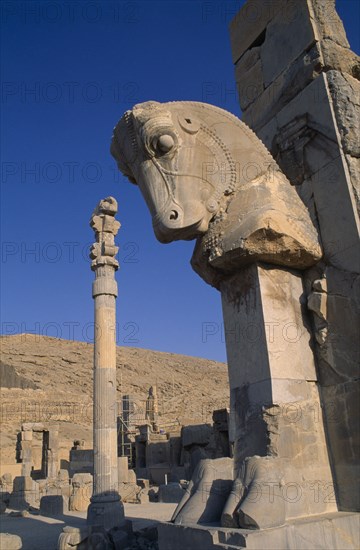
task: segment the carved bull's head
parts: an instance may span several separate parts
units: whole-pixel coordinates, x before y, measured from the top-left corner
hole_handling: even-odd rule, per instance
[[[180,239],[187,240],[199,237],[192,260],[193,268],[199,272],[204,269],[198,265],[204,262],[225,273],[250,262],[260,261],[302,269],[314,264],[322,256],[316,229],[311,220],[308,211],[295,190],[260,140],[245,124],[228,112],[208,104],[182,101],[169,103],[146,102],[125,113],[115,128],[111,149],[120,169],[131,182],[138,184],[150,210],[155,233],[158,240],[165,243]]]
[[[243,166],[255,163],[259,164],[259,154],[255,155],[246,132],[239,132],[239,125],[245,126],[238,119],[221,109],[206,104],[191,102],[162,103],[148,102],[135,106],[131,111],[127,111],[114,130],[111,152],[116,159],[120,170],[134,183],[138,184],[151,212],[154,230],[159,241],[166,242],[182,239],[188,240],[206,232],[211,219],[218,212],[223,197],[232,192],[240,180],[235,165],[243,162]],[[267,167],[265,163],[260,169],[265,172]],[[268,154],[268,164],[273,160]],[[248,135],[253,134],[247,129]]]

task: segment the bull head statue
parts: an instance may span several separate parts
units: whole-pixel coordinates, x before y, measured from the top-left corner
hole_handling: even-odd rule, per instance
[[[124,114],[114,130],[111,151],[124,175],[132,182],[138,184],[150,211],[155,235],[160,242],[167,243],[176,240],[198,239],[192,261],[193,267],[208,282],[217,286],[215,272],[226,273],[254,261],[264,261],[272,264],[305,269],[320,259],[321,253],[317,232],[303,203],[264,145],[246,125],[230,113],[208,104],[182,101],[162,104],[150,101],[135,106]]]

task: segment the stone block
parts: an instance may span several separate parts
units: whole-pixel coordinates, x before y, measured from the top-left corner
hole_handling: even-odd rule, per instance
[[[50,430],[49,433],[48,444],[48,448],[52,450],[54,450],[58,449],[59,441],[59,434],[58,430]]]
[[[136,475],[138,479],[149,479],[150,477],[148,468],[138,467],[136,467]]]
[[[203,424],[197,425],[184,426],[182,430],[182,444],[184,448],[194,445],[206,446],[209,442],[213,431],[212,426],[208,424]]]
[[[58,547],[57,545],[58,550],[67,550],[72,547],[77,548],[77,545],[80,545],[83,541],[86,546],[86,540],[89,534],[89,530],[88,526],[81,528],[69,526],[65,526],[62,533],[60,535],[58,542]]]
[[[254,48],[246,53],[238,62],[235,67],[235,79],[240,102],[240,106],[243,111],[264,92],[262,65],[261,61],[259,56],[256,63],[251,66],[248,65],[249,61],[253,56],[253,50],[258,48]]]
[[[178,524],[204,524],[220,522],[221,515],[232,488],[234,476],[233,465],[233,460],[229,458],[222,458],[213,460],[209,459],[204,459],[199,462],[188,486],[172,517],[172,521]]]
[[[36,486],[37,486],[36,482],[29,476],[16,476],[14,479],[13,486],[13,490],[14,492],[27,491],[32,491],[36,490]]]
[[[179,483],[171,482],[167,484],[159,486],[158,501],[165,503],[179,503],[183,496],[184,496],[185,492]]]
[[[137,496],[138,500],[140,503],[141,504],[146,504],[150,502],[150,498],[148,493],[141,491]]]
[[[141,490],[139,486],[135,483],[121,482],[119,482],[118,487],[118,491],[120,495],[122,502],[129,502],[134,503],[138,501],[137,496]]]
[[[22,431],[21,434],[21,440],[24,441],[32,441],[33,438],[33,434],[32,430],[28,430],[30,431]]]
[[[269,21],[281,10],[286,9],[286,2],[282,0],[275,2],[272,0],[252,0],[245,4],[242,8],[235,16],[231,22],[230,27],[230,36],[233,60],[235,64],[239,59],[247,50],[256,45],[263,40],[263,34]]]
[[[70,498],[69,509],[72,511],[87,511],[89,505],[93,490],[93,479],[91,474],[85,473],[78,473],[73,476],[72,481],[72,492]]]
[[[155,465],[150,466],[148,469],[150,476],[150,480],[156,485],[160,485],[165,483],[165,475],[169,476],[171,471],[171,469],[170,464],[163,464]]]
[[[29,425],[33,431],[34,432],[42,432],[47,431],[47,427],[42,423],[31,423],[33,424],[29,424]],[[25,423],[23,426],[27,426]],[[28,429],[24,427],[23,427],[23,429]]]
[[[203,550],[225,550],[229,549],[270,550],[277,548],[292,550],[311,550],[315,548],[319,550],[326,550],[330,548],[334,550],[356,550],[359,546],[359,514],[348,514],[336,513],[310,518],[302,519],[277,528],[261,530],[250,530],[246,529],[238,530],[192,525],[187,526],[162,523],[157,524],[159,550],[192,550],[196,548]]]
[[[287,2],[285,10],[280,10],[267,26],[265,40],[261,48],[261,58],[263,70],[264,85],[266,87],[270,84],[289,66],[315,43],[316,37],[314,27],[313,27],[307,2],[301,0],[298,2]]]
[[[171,468],[171,473],[169,479],[169,481],[174,482],[179,482],[185,479],[186,479],[186,468],[183,466],[177,466]]]
[[[297,396],[286,390],[286,380],[295,388],[296,386],[289,381],[316,380],[316,375],[313,355],[309,344],[311,335],[308,328],[303,324],[303,312],[300,299],[303,293],[301,275],[291,273],[286,270],[273,268],[269,269],[265,265],[251,266],[224,282],[222,286],[222,297],[229,370],[230,388],[238,388],[245,384],[263,383],[271,378],[272,382],[271,393],[265,402],[285,402],[288,398],[292,401],[297,400]],[[289,357],[293,358],[290,370],[289,368]],[[276,387],[275,381],[285,381]],[[254,364],[258,365],[257,369],[251,368]],[[300,391],[302,386],[298,384]]]
[[[321,53],[318,45],[316,43],[310,50],[296,60],[288,67],[272,82],[248,105],[243,114],[243,120],[252,128],[258,132],[284,107],[312,81],[317,76],[321,66]],[[244,82],[240,91],[246,92],[247,88]],[[271,149],[271,144],[266,144]],[[240,73],[238,79],[241,80]]]
[[[335,4],[335,0],[307,0],[312,11],[312,15],[316,20],[316,24],[319,35],[319,39],[323,40],[329,38],[333,40],[337,44],[345,48],[349,48],[350,47],[343,24],[336,10]]]
[[[153,437],[146,447],[146,463],[148,467],[150,467],[155,464],[168,463],[170,462],[170,445],[168,439],[157,441],[153,441]]]
[[[358,158],[360,157],[360,142],[359,138],[360,132],[360,121],[359,117],[360,103],[360,84],[359,80],[341,72],[336,70],[327,71],[327,80],[334,109],[337,124],[343,146],[344,152]],[[358,58],[358,63],[360,66],[360,58]]]
[[[269,143],[275,144],[274,137],[279,142],[282,132],[289,128],[290,124],[302,117],[306,117],[309,132],[307,142],[303,144],[299,164],[296,169],[299,173],[303,172],[305,177],[311,182],[322,242],[326,261],[334,266],[347,271],[359,272],[360,260],[358,250],[358,218],[353,190],[347,163],[341,151],[341,143],[336,121],[332,107],[327,75],[322,74],[277,114],[276,125],[272,122],[260,135]],[[288,172],[282,161],[284,153],[280,151],[278,160],[284,171]],[[286,135],[287,142],[290,143],[290,136]],[[293,139],[299,139],[296,133]]]
[[[137,479],[135,471],[133,469],[129,469],[131,470],[128,470],[128,482],[131,483],[136,483],[137,481]]]
[[[323,57],[323,63],[330,73],[329,69],[334,69],[343,73],[343,77],[345,78],[349,75],[355,78],[359,78],[360,72],[360,64],[359,57],[349,49],[341,46],[332,40],[323,40],[321,43],[321,49]]]
[[[311,177],[323,246],[327,263],[341,269],[359,273],[360,259],[358,240],[358,223],[354,198],[351,188],[351,184],[347,164],[341,152],[337,159],[331,161]],[[341,226],[341,231],[337,230]]]
[[[110,531],[111,535],[111,539],[112,543],[114,546],[114,550],[122,550],[127,547],[128,547],[130,542],[129,539],[129,534],[125,531],[118,529],[113,529]]]
[[[40,514],[44,516],[52,517],[57,516],[61,516],[68,511],[69,507],[69,501],[64,496],[58,495],[52,495],[50,496],[43,496],[40,501]]]
[[[22,541],[21,537],[19,536],[7,533],[0,533],[0,548],[4,550],[20,550],[23,548]]]
[[[150,484],[148,479],[138,478],[137,480],[137,484],[143,489],[147,489],[147,491],[150,487]]]
[[[58,481],[60,482],[64,482],[68,483],[69,481],[69,474],[68,470],[64,469],[60,469],[58,473]]]
[[[0,502],[4,502],[8,504],[10,499],[10,494],[12,494],[8,491],[5,491],[1,490],[0,493]]]
[[[128,457],[124,456],[126,457],[118,457],[118,481],[122,483],[125,483],[129,481],[129,472],[128,461]]]
[[[358,212],[360,211],[360,158],[356,158],[351,156],[347,154],[346,159],[348,166],[350,177],[352,184],[356,203]]]

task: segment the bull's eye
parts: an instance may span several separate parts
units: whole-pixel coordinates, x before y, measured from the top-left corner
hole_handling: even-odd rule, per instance
[[[164,134],[153,140],[153,146],[156,151],[163,154],[167,153],[173,148],[175,144],[174,139],[171,135],[167,134]]]

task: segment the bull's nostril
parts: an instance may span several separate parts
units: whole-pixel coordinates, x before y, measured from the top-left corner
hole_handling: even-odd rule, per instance
[[[174,210],[172,210],[169,217],[170,220],[177,220],[178,218],[178,212]]]

